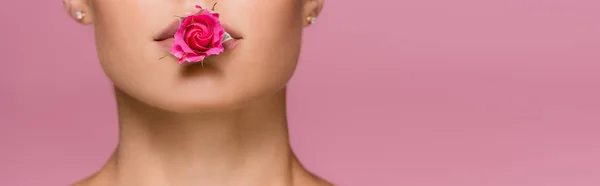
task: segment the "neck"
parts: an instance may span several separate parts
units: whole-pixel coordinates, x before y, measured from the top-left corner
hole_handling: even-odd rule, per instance
[[[291,185],[292,168],[295,160],[289,146],[285,106],[285,89],[272,96],[255,102],[241,109],[224,112],[203,113],[195,114],[180,114],[169,112],[148,106],[118,90],[116,94],[118,105],[120,126],[119,145],[107,167],[112,167],[116,185],[142,185],[146,186],[159,185],[163,186],[174,185],[180,186],[193,185],[241,185],[248,186]]]

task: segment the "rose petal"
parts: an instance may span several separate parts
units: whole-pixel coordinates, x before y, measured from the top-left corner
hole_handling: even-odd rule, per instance
[[[219,14],[217,13],[212,13],[208,11],[203,11],[205,12],[201,12],[201,13],[194,16],[194,21],[203,21],[207,24],[212,25],[219,22]]]
[[[194,32],[188,32],[185,37],[189,39],[187,39],[188,44],[190,44],[192,38],[196,39],[196,43],[204,47],[208,47],[213,44],[212,43],[212,38],[213,33],[211,29],[210,29],[214,23],[211,22],[213,22],[212,18],[209,18],[210,15],[205,15],[201,16],[194,16],[194,24],[189,27],[188,30],[194,30]],[[199,33],[198,30],[202,30]]]
[[[180,27],[177,31],[174,36],[174,45],[179,46],[181,51],[185,52],[186,53],[190,53],[194,52],[192,50],[187,44],[185,40],[185,36],[184,36],[186,29],[187,25],[189,25],[192,20],[190,17],[186,17],[188,18],[183,19]]]
[[[192,63],[196,62],[200,62],[200,61],[204,60],[207,55],[205,54],[188,54],[190,55],[186,56],[188,62]]]
[[[202,30],[188,30],[187,32],[186,30],[185,41],[188,43],[195,39],[197,36],[202,34]]]
[[[224,32],[225,34],[224,28],[219,24],[215,25],[214,24],[213,30],[213,34],[214,34],[212,43],[214,47],[215,46],[221,46],[223,39],[225,35]]]
[[[171,49],[170,53],[174,56],[178,58],[182,58],[185,54],[185,53],[180,45],[173,45],[175,46]]]
[[[210,48],[207,52],[206,50],[206,55],[208,56],[213,55],[217,55],[223,52],[224,51],[224,47],[212,47],[214,48]]]
[[[211,31],[209,26],[207,25],[195,24],[191,26],[187,29],[192,33],[186,33],[186,38],[192,37],[196,37],[202,39],[207,39],[212,37],[212,31]]]
[[[186,62],[186,60],[182,58],[178,60],[178,64],[182,64]]]
[[[207,45],[202,45],[198,42],[202,42],[203,41],[199,41],[195,39],[193,39],[188,43],[191,49],[196,52],[204,52],[208,50],[209,48],[209,46]]]
[[[210,37],[209,39],[195,39],[191,42],[190,43],[191,48],[196,51],[203,52],[204,52],[210,48],[213,47],[209,41],[210,41]]]

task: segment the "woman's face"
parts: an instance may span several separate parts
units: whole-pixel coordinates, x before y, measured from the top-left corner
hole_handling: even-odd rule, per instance
[[[323,0],[220,0],[214,11],[220,13],[220,20],[228,32],[237,38],[235,46],[228,48],[221,55],[208,57],[202,66],[200,63],[179,65],[176,58],[170,56],[160,59],[170,49],[154,39],[176,20],[176,16],[184,16],[188,13],[198,11],[194,5],[210,8],[217,0],[65,0],[65,6],[73,17],[79,10],[86,14],[80,23],[94,25],[97,51],[102,68],[118,89],[143,102],[160,108],[178,112],[191,112],[203,110],[228,109],[238,107],[248,102],[281,90],[292,76],[299,56],[302,29],[308,25],[306,17],[317,16],[322,6]]]

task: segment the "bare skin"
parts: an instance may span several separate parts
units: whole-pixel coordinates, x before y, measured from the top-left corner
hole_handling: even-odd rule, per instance
[[[217,1],[211,0],[64,0],[65,8],[78,23],[85,25],[93,25],[98,55],[103,70],[114,85],[119,117],[119,145],[107,162],[99,171],[72,185],[79,186],[190,186],[195,185],[222,186],[328,186],[332,184],[307,171],[290,148],[287,126],[285,88],[295,69],[299,55],[302,30],[310,24],[307,18],[319,16],[324,0],[221,0],[215,10],[221,14],[220,19],[229,31],[235,32],[237,44],[220,55],[207,58],[204,65],[179,65],[173,56],[159,59],[167,50],[152,39],[172,22],[175,17],[196,11],[194,5],[209,7]],[[84,13],[82,19],[76,19],[79,12]]]
[[[285,92],[282,91],[258,101],[243,109],[215,117],[192,114],[185,116],[169,113],[145,105],[117,90],[119,114],[121,124],[119,146],[102,169],[93,175],[73,185],[76,186],[135,186],[177,186],[200,185],[229,186],[331,186],[333,185],[306,170],[290,149],[285,122],[284,108]]]

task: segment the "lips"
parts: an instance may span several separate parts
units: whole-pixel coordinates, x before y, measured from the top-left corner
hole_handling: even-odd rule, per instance
[[[240,40],[244,38],[234,29],[228,25],[224,23],[221,23],[222,26],[226,32],[230,34],[230,35],[233,39],[234,40]]]
[[[165,28],[158,34],[154,37],[154,41],[163,41],[173,37],[179,28],[180,24],[181,24],[179,20],[175,20]]]
[[[231,49],[235,47],[239,41],[238,39],[232,39],[230,40],[229,40],[223,43],[223,47],[227,49]]]

